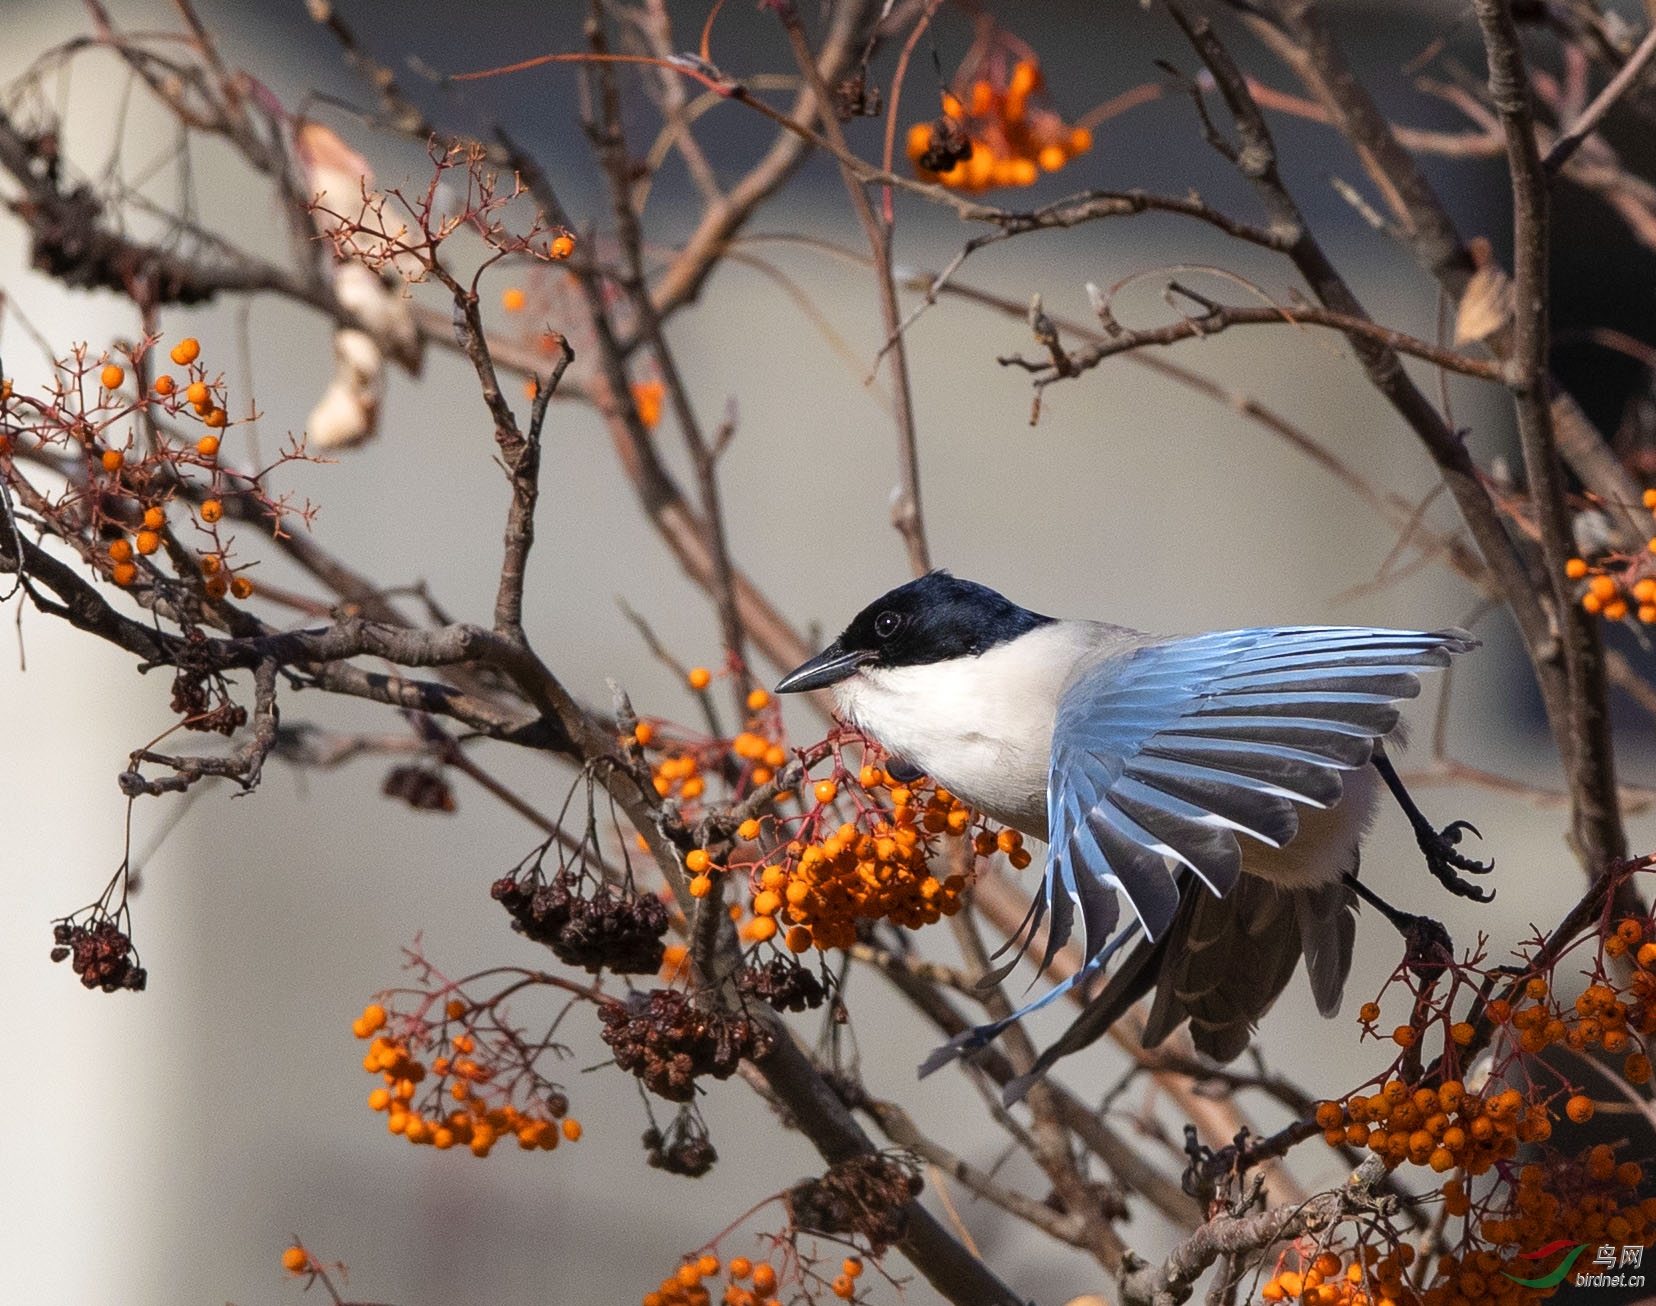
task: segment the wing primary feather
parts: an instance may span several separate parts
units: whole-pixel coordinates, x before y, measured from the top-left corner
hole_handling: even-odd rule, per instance
[[[918,1077],[924,1078],[953,1061],[985,1047],[1004,1030],[1024,1017],[1051,1004],[1101,971],[1120,948],[1140,934],[1140,924],[1135,920],[1115,935],[1102,950],[1074,973],[1034,1001],[1018,1009],[1005,1018],[966,1030],[932,1052],[920,1066]]]

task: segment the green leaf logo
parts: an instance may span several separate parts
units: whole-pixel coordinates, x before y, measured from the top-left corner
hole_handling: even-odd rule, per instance
[[[1503,1271],[1504,1275],[1518,1285],[1533,1289],[1550,1289],[1560,1284],[1572,1268],[1575,1262],[1586,1248],[1586,1244],[1577,1243],[1557,1268],[1542,1278],[1531,1280],[1522,1279]],[[1558,1240],[1534,1252],[1522,1254],[1521,1259],[1531,1260],[1543,1258],[1570,1244],[1564,1240]]]

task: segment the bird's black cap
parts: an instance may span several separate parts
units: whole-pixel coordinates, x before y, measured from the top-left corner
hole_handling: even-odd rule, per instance
[[[1017,605],[994,590],[939,570],[897,587],[863,609],[828,648],[785,676],[776,689],[782,693],[820,689],[844,679],[866,666],[889,667],[918,666],[978,655],[1054,620]]]

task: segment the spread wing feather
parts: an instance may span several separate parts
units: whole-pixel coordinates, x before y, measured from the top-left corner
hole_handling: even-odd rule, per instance
[[[1373,628],[1293,627],[1220,632],[1144,645],[1086,668],[1065,690],[1056,717],[1048,790],[1049,861],[1043,888],[1030,912],[1028,939],[1044,918],[1049,928],[1043,971],[1070,937],[1079,911],[1084,935],[1084,965],[1076,975],[1012,1017],[964,1034],[925,1063],[927,1072],[987,1042],[1005,1026],[1098,970],[1129,936],[1119,925],[1118,890],[1130,900],[1147,937],[1135,952],[1130,986],[1136,998],[1157,974],[1158,997],[1150,1028],[1164,1034],[1181,1018],[1191,1017],[1199,1045],[1216,1055],[1234,1055],[1262,1007],[1233,995],[1224,939],[1261,930],[1283,938],[1265,977],[1270,1003],[1306,949],[1319,1008],[1336,1006],[1349,964],[1352,900],[1343,885],[1278,898],[1276,887],[1261,881],[1232,907],[1243,863],[1239,834],[1278,847],[1298,833],[1297,806],[1328,808],[1342,797],[1341,773],[1367,765],[1376,741],[1396,727],[1399,701],[1419,694],[1419,674],[1476,645],[1462,631],[1411,632]],[[1102,1032],[1090,1009],[1036,1069]],[[1180,885],[1188,871],[1213,891]],[[1177,958],[1163,947],[1172,926]]]
[[[1082,905],[1087,879],[1126,895],[1153,940],[1171,925],[1179,905],[1177,874],[1187,868],[1221,896],[1234,888],[1241,866],[1240,833],[1278,847],[1298,833],[1296,806],[1330,807],[1341,795],[1340,774],[1368,763],[1375,743],[1397,724],[1396,701],[1419,694],[1419,672],[1447,665],[1450,654],[1473,646],[1459,631],[1415,632],[1368,628],[1304,627],[1219,632],[1140,647],[1087,669],[1066,690],[1057,713],[1048,796],[1050,859],[1046,894],[1053,936],[1069,937],[1074,912],[1058,912],[1061,898]],[[1092,917],[1115,923],[1113,912],[1084,909],[1085,955],[1089,960],[1108,939],[1091,933]]]

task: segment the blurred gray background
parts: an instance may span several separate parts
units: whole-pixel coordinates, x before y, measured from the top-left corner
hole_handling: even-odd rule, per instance
[[[0,863],[5,869],[0,958],[14,1053],[0,1142],[0,1300],[74,1305],[296,1302],[277,1257],[292,1236],[350,1268],[349,1298],[402,1304],[633,1301],[743,1209],[820,1167],[736,1082],[715,1087],[703,1104],[723,1161],[701,1182],[665,1177],[644,1167],[638,1098],[614,1073],[581,1074],[606,1056],[590,1029],[576,1029],[565,1079],[587,1137],[552,1154],[443,1155],[386,1137],[348,1023],[373,992],[400,981],[401,949],[415,939],[450,974],[544,957],[510,931],[485,889],[538,841],[533,829],[459,777],[455,816],[419,816],[380,797],[383,760],[307,776],[273,764],[253,797],[206,791],[148,861],[133,912],[151,987],[143,996],[88,994],[47,958],[50,920],[94,898],[120,859],[125,808],[113,782],[128,753],[170,726],[166,676],[139,677],[125,656],[13,604],[0,635]],[[1470,620],[1475,596],[1435,566],[1355,597],[1392,551],[1394,535],[1348,491],[1244,416],[1120,359],[1048,393],[1040,426],[1030,428],[1027,379],[993,360],[1032,347],[1023,323],[956,303],[933,310],[910,335],[928,524],[936,561],[1041,610],[1173,631],[1313,620],[1439,626]],[[881,337],[872,283],[822,252],[768,242],[750,249],[786,269],[862,361],[847,367],[767,276],[730,264],[673,333],[705,422],[735,403],[741,428],[722,469],[734,556],[795,621],[830,633],[874,595],[907,577],[903,550],[886,522],[897,459],[890,421],[862,379]],[[576,694],[601,705],[613,676],[643,712],[692,720],[693,704],[618,611],[625,598],[685,662],[718,662],[716,624],[637,509],[594,415],[560,404],[551,417],[527,623],[544,656]],[[330,465],[292,468],[279,483],[321,504],[316,538],[388,585],[423,579],[456,618],[487,619],[506,495],[476,385],[454,356],[434,349],[421,382],[392,373],[379,441]],[[1334,337],[1270,329],[1186,345],[1175,357],[1279,409],[1381,487],[1418,500],[1434,483],[1428,463]],[[1485,789],[1422,787],[1430,813],[1476,821],[1499,865],[1497,901],[1483,909],[1447,897],[1425,877],[1402,821],[1386,809],[1367,849],[1368,876],[1384,893],[1441,916],[1461,943],[1486,930],[1498,954],[1559,912],[1580,888],[1557,808]],[[1145,218],[1020,239],[973,258],[962,279],[1085,320],[1084,288],[1171,264],[1220,263],[1283,295],[1286,271],[1172,219]],[[255,396],[265,450],[299,427],[332,372],[329,333],[304,311],[262,300],[250,311],[251,360],[236,356],[236,306],[165,314],[168,342],[194,332],[241,405]],[[342,4],[379,56],[458,72],[576,46],[575,5]],[[1157,75],[1154,58],[1193,66],[1164,15],[1111,4],[1104,44],[1093,5],[1005,6],[1004,18],[1043,54],[1052,91],[1068,116]],[[1427,338],[1436,332],[1436,290],[1326,184],[1359,171],[1321,128],[1281,124],[1288,171],[1336,257],[1379,318]],[[1085,186],[1189,189],[1251,216],[1251,199],[1199,140],[1188,103],[1172,95],[1102,127],[1094,151],[1033,194],[1046,198]],[[854,1041],[872,1090],[899,1098],[980,1166],[994,1164],[1003,1140],[958,1074],[914,1083],[914,1065],[935,1036],[867,975],[853,981]],[[1557,784],[1552,753],[1503,617],[1455,677],[1449,741],[1456,758],[1546,787]],[[1385,1047],[1359,1046],[1354,1014],[1397,961],[1396,936],[1366,918],[1345,1016],[1325,1024],[1296,980],[1261,1031],[1270,1062],[1331,1093],[1387,1064]],[[430,100],[455,127],[501,115],[542,158],[575,214],[607,221],[572,113],[574,74],[546,68]],[[60,350],[132,336],[135,316],[109,296],[68,293],[28,271],[15,222],[0,223],[4,372],[37,384],[45,366],[23,320]],[[301,6],[201,5],[227,53],[294,109],[314,90],[369,103]],[[91,54],[63,88],[69,158],[96,176],[123,125],[128,161],[167,154],[168,127],[132,100],[114,58]],[[1467,35],[1438,9],[1386,7],[1383,21],[1348,10],[1349,36],[1386,106],[1418,124],[1444,121],[1399,71],[1433,37]],[[951,1189],[965,1226],[1005,1278],[1043,1303],[1106,1287],[1091,1266]],[[219,150],[195,155],[203,218],[254,247],[284,248],[271,203]],[[751,232],[801,231],[861,248],[837,175],[817,162]],[[8,0],[6,80],[87,23],[75,5]],[[1502,237],[1505,181],[1488,165],[1434,168],[1467,233]],[[737,73],[787,65],[780,31],[738,4],[715,32]],[[947,215],[903,209],[898,261],[936,269],[970,233]],[[543,810],[557,807],[570,777],[541,759],[484,748],[477,759]],[[1483,458],[1510,442],[1500,396],[1453,380],[1454,416]],[[322,113],[378,166],[381,183],[425,180],[420,150]],[[345,730],[395,726],[365,706],[288,694],[282,714]],[[672,171],[645,215],[657,241],[682,234],[689,191]],[[1103,1047],[1064,1065],[1066,1082],[1101,1097],[1123,1064]],[[170,798],[135,808],[133,848],[146,850],[173,816]],[[1154,276],[1121,301],[1125,321],[1166,320]],[[167,5],[112,0],[121,27],[173,26]],[[728,105],[724,144],[738,161],[766,134]],[[1642,781],[1649,732],[1633,718],[1623,728],[1626,779]],[[945,76],[965,51],[965,24],[938,27]],[[1145,1252],[1165,1245],[1168,1230],[1143,1215],[1125,1233]],[[1308,1147],[1299,1168],[1310,1183],[1338,1177],[1332,1157]],[[922,66],[899,126],[931,113]],[[1653,845],[1650,816],[1630,821],[1635,850]],[[1441,679],[1414,715],[1425,740]],[[702,8],[685,5],[682,44],[692,45]],[[1068,1019],[1052,1011],[1034,1025],[1043,1043]],[[855,140],[869,154],[879,125],[857,124]],[[722,1244],[725,1255],[755,1252],[745,1233]],[[1240,46],[1280,86],[1287,76]],[[918,1280],[903,1299],[934,1300]]]

